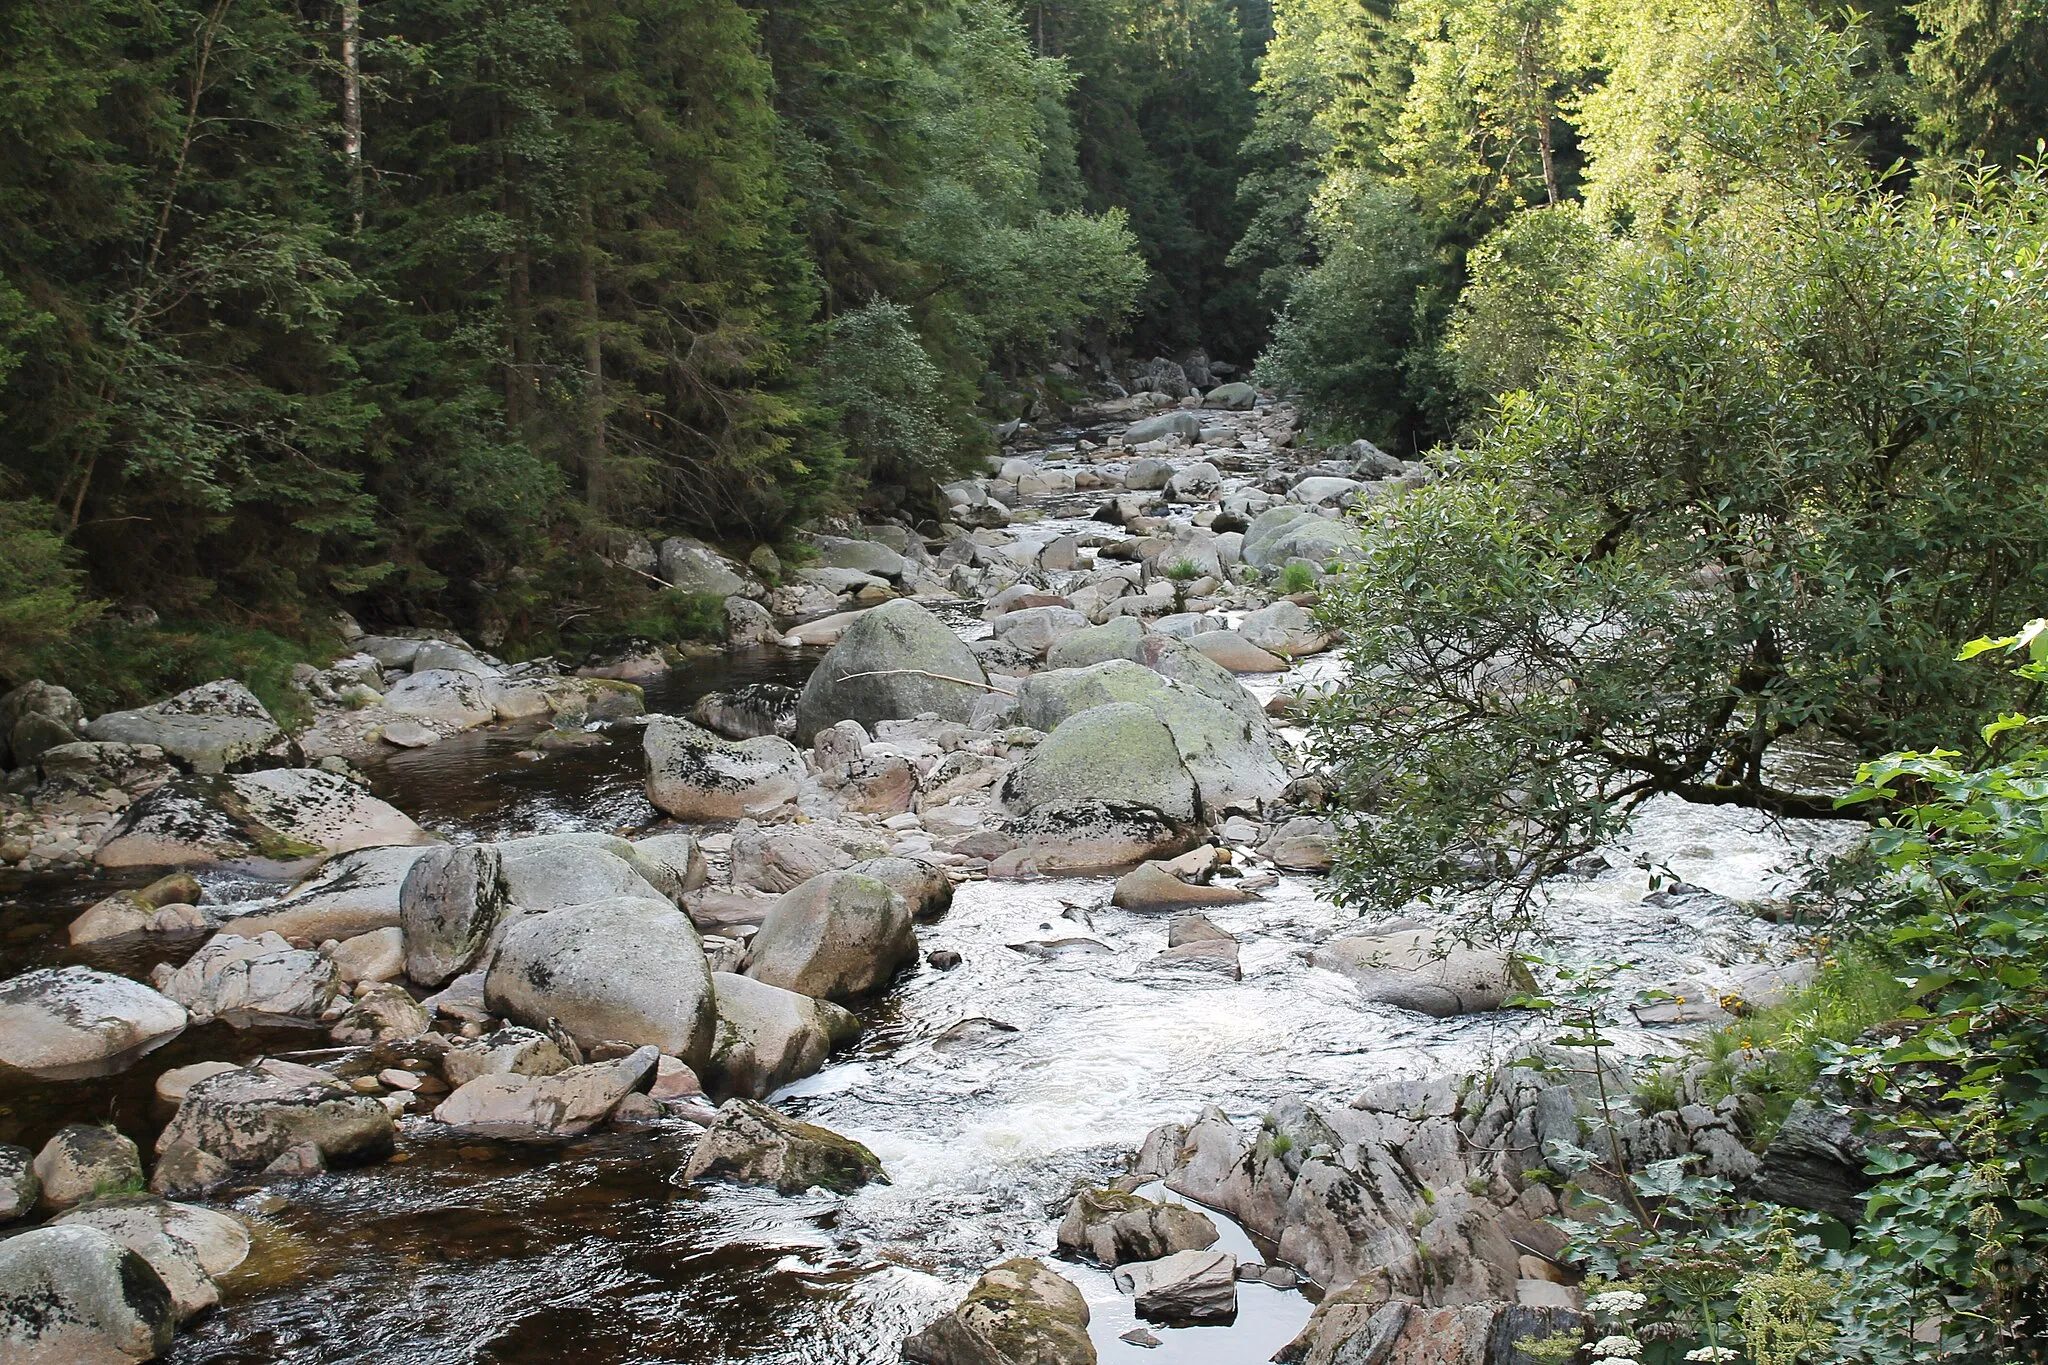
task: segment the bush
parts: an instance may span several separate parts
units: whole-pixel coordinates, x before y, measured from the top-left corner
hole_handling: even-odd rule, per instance
[[[233,626],[217,622],[166,622],[143,626],[116,619],[103,619],[35,653],[29,672],[75,691],[88,715],[145,705],[204,682],[227,677],[244,681],[281,724],[291,727],[303,724],[312,714],[306,697],[290,683],[293,670],[301,662],[324,668],[342,649],[338,635],[307,628],[302,635],[288,635],[264,628]]]
[[[76,556],[56,531],[56,515],[47,504],[34,501],[0,501],[0,677],[17,684],[33,676],[38,651],[85,625],[96,616],[99,608],[81,597],[81,575],[75,567]]]
[[[1307,592],[1316,587],[1318,580],[1312,568],[1304,563],[1294,562],[1283,566],[1278,577],[1278,585],[1282,594],[1293,595]]]

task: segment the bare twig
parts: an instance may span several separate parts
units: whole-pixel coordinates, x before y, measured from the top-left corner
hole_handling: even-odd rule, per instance
[[[904,675],[918,676],[981,689],[1000,695],[1014,697],[1017,693],[999,688],[985,682],[979,682],[917,669],[888,669],[842,675],[837,681],[847,681],[866,677]]]

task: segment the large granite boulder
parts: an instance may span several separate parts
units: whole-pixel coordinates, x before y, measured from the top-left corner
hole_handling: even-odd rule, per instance
[[[401,889],[415,863],[439,846],[420,844],[365,847],[336,855],[325,861],[276,901],[234,917],[226,927],[249,938],[267,932],[319,942],[329,939],[343,939],[400,925]]]
[[[1134,1194],[1108,1189],[1086,1189],[1073,1197],[1056,1232],[1059,1248],[1087,1255],[1111,1268],[1127,1262],[1153,1261],[1179,1252],[1206,1249],[1218,1240],[1218,1231],[1209,1216],[1186,1205],[1150,1200]]]
[[[712,1093],[761,1099],[789,1082],[814,1074],[836,1048],[850,1044],[861,1032],[860,1020],[840,1006],[742,975],[720,972],[712,975],[718,1015],[717,1040],[700,1076]]]
[[[153,1359],[170,1346],[177,1314],[170,1291],[147,1261],[101,1228],[87,1226],[47,1226],[0,1242],[0,1356],[11,1365],[120,1365]]]
[[[796,800],[805,772],[802,753],[788,741],[770,734],[734,743],[677,717],[652,716],[646,727],[642,743],[648,766],[648,795],[654,805],[673,818],[690,821],[737,819],[767,815]]]
[[[999,832],[1016,846],[990,863],[990,877],[1054,876],[1118,871],[1148,860],[1184,853],[1199,840],[1197,827],[1170,819],[1155,809],[1121,803],[1090,802],[1068,807],[1046,807],[1002,822]]]
[[[1006,807],[1021,814],[1082,806],[1092,802],[1123,804],[1157,810],[1171,821],[1192,822],[1197,814],[1195,782],[1181,759],[1170,729],[1145,705],[1115,702],[1088,709],[1065,719],[1005,782],[1001,794]]]
[[[333,960],[309,949],[295,949],[282,936],[269,932],[250,939],[224,932],[214,937],[180,967],[159,966],[156,984],[163,993],[185,1007],[195,1024],[203,1024],[220,1017],[243,1023],[318,1019],[335,997],[338,987]]]
[[[1138,1315],[1149,1320],[1171,1323],[1229,1323],[1237,1314],[1235,1255],[1217,1250],[1184,1250],[1157,1260],[1128,1263],[1118,1267],[1113,1278],[1118,1288],[1133,1295]]]
[[[194,1081],[172,1119],[158,1137],[159,1174],[176,1152],[199,1151],[234,1169],[261,1169],[294,1148],[311,1147],[328,1164],[375,1160],[389,1154],[394,1145],[395,1128],[391,1114],[377,1098],[357,1092],[335,1076],[315,1069],[273,1059]]]
[[[435,1120],[457,1128],[510,1138],[566,1138],[586,1133],[608,1119],[622,1100],[643,1084],[653,1072],[661,1054],[653,1046],[642,1046],[623,1058],[568,1067],[541,1076],[509,1070],[478,1075],[455,1090],[433,1111]]]
[[[405,876],[399,898],[399,922],[403,937],[406,975],[422,985],[439,987],[471,967],[508,910],[502,854],[491,844],[434,848],[413,863]]]
[[[669,899],[640,870],[641,859],[630,842],[601,834],[560,834],[508,841],[496,845],[502,860],[502,877],[508,901],[529,912],[541,912],[614,898]]]
[[[54,1225],[98,1228],[148,1262],[170,1292],[176,1318],[181,1322],[219,1303],[220,1295],[215,1279],[243,1262],[251,1246],[247,1230],[234,1216],[207,1208],[144,1196],[97,1201],[54,1219]]]
[[[851,999],[879,989],[918,955],[911,911],[903,896],[879,879],[843,870],[819,875],[781,896],[771,907],[751,943],[746,975],[761,982],[822,999]]]
[[[755,1100],[734,1097],[721,1106],[718,1117],[698,1140],[685,1172],[689,1180],[711,1179],[771,1187],[783,1194],[797,1194],[816,1187],[846,1194],[868,1183],[888,1180],[879,1161],[866,1146],[822,1127],[794,1120]]]
[[[197,686],[151,706],[103,715],[84,726],[84,738],[96,741],[156,746],[194,773],[209,774],[286,765],[293,761],[293,744],[259,699],[240,681],[224,679]]]
[[[903,1343],[902,1357],[915,1365],[1094,1365],[1098,1357],[1088,1333],[1090,1311],[1078,1287],[1034,1258],[1016,1258],[989,1268],[952,1311]]]
[[[694,595],[724,598],[746,594],[755,587],[737,572],[726,560],[701,541],[682,537],[673,537],[662,541],[658,553],[658,571],[663,580],[677,590]]]
[[[1247,526],[1241,552],[1244,563],[1261,570],[1276,569],[1297,558],[1320,565],[1331,559],[1353,557],[1363,545],[1357,525],[1343,518],[1325,518],[1294,502],[1264,511]]]
[[[698,932],[688,916],[664,900],[620,898],[515,919],[505,930],[484,984],[487,1007],[515,1022],[544,1030],[557,1023],[586,1050],[608,1040],[651,1046],[696,1066],[704,1061],[715,1038],[716,1015],[709,967]]]
[[[137,981],[81,966],[37,969],[0,983],[0,1063],[49,1079],[78,1078],[115,1072],[183,1031],[189,1019],[183,1006]]]
[[[1380,934],[1333,939],[1317,947],[1311,955],[1312,964],[1340,972],[1356,982],[1365,998],[1440,1017],[1497,1010],[1517,991],[1534,988],[1526,969],[1507,951],[1460,943],[1425,927]]]
[[[850,718],[871,729],[882,720],[913,718],[927,712],[965,724],[987,684],[987,676],[967,644],[926,607],[901,598],[860,614],[813,671],[799,700],[796,740],[809,745],[820,729]]]
[[[96,860],[105,867],[192,866],[226,863],[257,863],[297,868],[331,855],[371,846],[425,844],[438,841],[408,817],[341,776],[315,769],[273,769],[245,774],[185,777],[164,784],[131,806],[95,852]]]

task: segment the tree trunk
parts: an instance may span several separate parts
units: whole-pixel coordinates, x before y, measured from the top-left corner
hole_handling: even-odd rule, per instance
[[[591,507],[601,515],[609,514],[607,503],[609,476],[605,431],[606,406],[603,389],[603,362],[598,290],[596,232],[590,206],[585,204],[585,236],[580,262],[580,279],[584,332],[584,359],[586,388],[585,423],[585,496]]]
[[[360,61],[360,0],[341,0],[340,35],[343,82],[341,107],[344,157],[349,177],[352,231],[360,231],[363,222],[364,150]]]
[[[1554,159],[1552,128],[1553,112],[1546,100],[1539,109],[1538,124],[1538,142],[1547,197],[1548,206],[1554,207],[1561,201]]]

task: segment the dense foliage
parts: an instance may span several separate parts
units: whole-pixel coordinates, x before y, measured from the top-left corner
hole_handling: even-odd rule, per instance
[[[1947,642],[1980,634],[2048,595],[2048,507],[2037,472],[2048,425],[2048,186],[2033,168],[1923,177],[1905,194],[1853,154],[1859,49],[1852,38],[1795,18],[1728,24],[1662,66],[1661,98],[1685,128],[1654,154],[1656,173],[1615,185],[1606,158],[1643,165],[1647,136],[1634,124],[1586,138],[1594,213],[1628,217],[1620,233],[1572,215],[1540,234],[1517,222],[1469,295],[1455,354],[1461,366],[1532,386],[1512,390],[1423,495],[1375,509],[1357,572],[1331,596],[1330,612],[1348,633],[1355,680],[1326,709],[1320,741],[1356,811],[1345,889],[1384,907],[1474,876],[1523,886],[1604,841],[1641,802],[1661,794],[1825,818],[1832,799],[1781,762],[1786,743],[1867,756],[1930,738],[1954,743],[2001,689],[1997,680],[1954,660]],[[1531,318],[1515,279],[1529,274],[1570,272],[1569,302]],[[1691,95],[1669,88],[1675,71],[1691,71]]]
[[[615,531],[695,530],[743,547],[884,488],[900,503],[989,450],[986,398],[1067,348],[1106,341],[1169,259],[1159,240],[1149,271],[1127,222],[1154,211],[1113,193],[1084,194],[1075,130],[1077,67],[1036,50],[1016,11],[998,0],[824,6],[803,0],[472,0],[284,5],[272,0],[63,0],[0,6],[0,496],[7,498],[0,613],[10,677],[103,598],[177,616],[297,631],[329,606],[547,640],[558,619],[635,584],[605,568]],[[1221,8],[1205,23],[1228,48],[1221,77],[1243,104],[1256,45]],[[1130,35],[1089,11],[1082,36],[1142,53],[1176,34]],[[1229,205],[1235,138],[1220,124],[1204,147]]]

